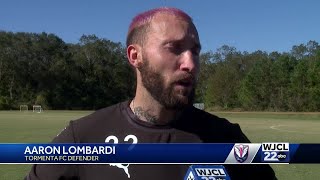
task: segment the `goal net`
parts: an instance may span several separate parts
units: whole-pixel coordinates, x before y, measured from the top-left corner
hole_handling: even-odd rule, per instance
[[[28,111],[28,105],[20,105],[20,112]]]
[[[43,110],[41,106],[42,105],[33,105],[33,112],[41,113]]]

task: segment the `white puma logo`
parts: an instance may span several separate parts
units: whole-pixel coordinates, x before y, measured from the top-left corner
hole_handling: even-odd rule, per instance
[[[129,142],[127,141],[132,140],[132,145],[128,148],[129,152],[133,147],[136,143],[137,145],[138,140],[136,136],[130,134],[125,137],[123,141],[125,142]],[[129,164],[125,165],[120,163],[112,163],[108,165],[113,166],[115,166],[124,170],[128,177],[129,179],[130,177],[130,175],[128,170]],[[109,135],[109,136],[105,138],[105,142],[108,143],[110,143],[110,141],[113,141],[114,144],[118,144],[119,140],[116,136],[112,135]]]
[[[128,177],[129,179],[130,177],[130,175],[128,171],[129,164],[126,165],[126,166],[122,164],[118,163],[112,163],[108,165],[113,166],[115,166],[124,170]]]

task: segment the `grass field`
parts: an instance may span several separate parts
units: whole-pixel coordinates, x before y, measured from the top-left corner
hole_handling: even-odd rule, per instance
[[[246,113],[235,113],[219,112],[214,114],[228,119],[232,122],[239,123],[242,129],[252,142],[274,142],[309,143],[320,143],[320,113],[258,113],[254,112]],[[0,143],[42,143],[49,142],[67,125],[68,121],[87,115],[92,112],[84,111],[47,111],[40,113],[9,111],[0,111]],[[309,180],[315,180],[320,179],[320,165],[314,164],[291,164],[289,165],[272,165],[276,173],[279,180],[287,180],[285,179],[296,180],[300,179]],[[0,165],[0,180],[14,180],[22,179],[30,169],[31,165]]]

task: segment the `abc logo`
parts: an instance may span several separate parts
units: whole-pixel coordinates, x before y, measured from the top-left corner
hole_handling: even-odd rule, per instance
[[[278,160],[282,161],[286,159],[287,156],[285,152],[278,152],[277,156]]]

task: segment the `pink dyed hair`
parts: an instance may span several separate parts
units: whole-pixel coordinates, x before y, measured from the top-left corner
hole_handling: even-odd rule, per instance
[[[179,9],[170,7],[159,7],[161,8],[152,9],[148,11],[141,13],[134,17],[129,27],[129,29],[128,33],[129,33],[135,28],[150,22],[151,19],[158,13],[166,13],[174,15],[178,17],[182,17],[182,18],[187,20],[188,21],[192,21],[192,18],[187,14],[183,11]]]
[[[157,8],[146,11],[141,13],[137,15],[133,18],[131,23],[129,27],[127,38],[127,47],[131,42],[131,40],[137,38],[131,36],[135,36],[135,33],[132,32],[134,31],[140,27],[141,27],[148,24],[156,14],[161,13],[171,14],[175,16],[179,17],[187,21],[188,21],[192,22],[192,18],[187,14],[183,11],[179,9],[170,7],[159,7],[161,8]]]

